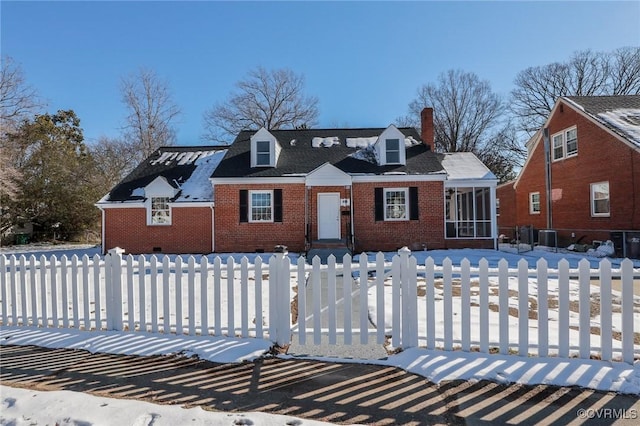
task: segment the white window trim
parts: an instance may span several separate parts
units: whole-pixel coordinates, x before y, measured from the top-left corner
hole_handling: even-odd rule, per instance
[[[592,217],[610,217],[611,212],[610,191],[609,181],[600,181],[602,182],[597,182],[590,184],[590,203],[591,207],[590,208]],[[594,186],[602,184],[607,184],[608,194],[607,200],[609,201],[609,211],[605,213],[595,213],[595,201]]]
[[[266,140],[256,140],[255,143],[255,150],[254,154],[255,158],[254,164],[255,162],[255,167],[272,167],[273,162],[272,160],[274,152],[273,145],[272,141]],[[268,162],[265,164],[258,164],[258,157],[259,159],[258,150],[258,144],[260,143],[264,143],[268,144],[269,152],[268,150],[269,159],[268,157]]]
[[[384,188],[383,193],[384,221],[409,221],[410,217],[409,206],[409,188]],[[387,217],[387,192],[404,192],[405,196],[405,218],[391,218]]]
[[[540,192],[532,192],[530,193],[529,194],[529,213],[532,214],[541,214],[541,203]],[[538,211],[534,211],[533,206],[534,206],[533,202],[533,198],[534,194],[538,196],[538,203],[537,201],[538,207]]]
[[[172,207],[170,201],[170,197],[162,196],[154,196],[149,198],[147,208],[147,226],[170,226],[172,223]],[[164,223],[158,223],[154,222],[153,213],[153,199],[157,198],[166,198],[169,212],[168,217],[168,221]]]
[[[274,205],[273,190],[250,190],[248,196],[249,200],[248,201],[248,221],[251,223],[270,223],[274,222]],[[253,194],[269,194],[270,198],[271,216],[269,220],[261,220],[263,219],[257,220],[253,219]]]
[[[404,149],[403,143],[403,139],[395,138],[387,138],[386,137],[384,146],[385,158],[385,164],[392,165],[399,165],[404,164],[403,159],[403,147]],[[392,162],[388,160],[388,156],[387,155],[389,151],[388,148],[387,144],[389,140],[397,140],[398,142],[398,151],[397,149],[398,157],[398,161],[396,162]]]
[[[571,131],[576,130],[576,142],[577,140],[577,126],[573,126],[551,135],[551,151],[552,161],[559,161],[565,159],[574,157],[578,155],[577,142],[576,143],[576,151],[572,153],[568,153],[567,146],[567,134]],[[555,152],[555,148],[554,141],[557,136],[560,136],[562,141],[562,155],[556,158]]]

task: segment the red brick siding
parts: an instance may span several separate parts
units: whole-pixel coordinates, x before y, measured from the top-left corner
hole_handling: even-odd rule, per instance
[[[510,239],[515,238],[514,230],[518,223],[516,211],[516,193],[513,186],[514,182],[510,182],[498,186],[496,189],[496,197],[500,202],[498,221],[498,234],[503,234]]]
[[[392,183],[354,183],[353,188],[353,206],[355,218],[355,252],[381,250],[386,251],[395,250],[403,246],[407,246],[413,250],[421,250],[424,243],[428,249],[445,248],[444,233],[444,190],[442,182],[396,182]],[[419,220],[401,221],[375,221],[374,200],[374,188],[411,187],[412,185],[418,187]]]
[[[549,136],[576,125],[578,141],[578,156],[552,162],[552,187],[561,196],[552,203],[553,220],[552,227],[559,231],[559,239],[563,245],[572,242],[571,233],[575,233],[575,238],[584,237],[584,242],[589,242],[593,239],[609,239],[609,230],[640,230],[640,153],[568,106],[564,106],[562,112],[559,107],[549,122]],[[546,208],[544,148],[541,140],[520,177],[516,190],[517,218],[520,224],[532,224],[539,229],[547,227],[546,218]],[[610,217],[591,217],[590,184],[608,180],[610,192]],[[529,214],[529,193],[537,191],[541,194],[541,212],[538,216]]]
[[[105,227],[104,234],[106,251],[116,246],[123,248],[129,254],[152,253],[155,248],[160,248],[163,253],[210,253],[212,248],[212,232],[211,223],[212,211],[210,207],[181,207],[172,209],[172,225],[166,226],[147,226],[147,209],[141,208],[105,209]]]
[[[268,252],[272,252],[275,245],[286,245],[291,252],[300,252],[305,250],[305,184],[225,184],[215,186],[215,252],[254,252],[259,249]],[[283,202],[283,222],[261,223],[240,222],[240,202],[239,198],[240,190],[272,190],[275,189],[282,189]]]

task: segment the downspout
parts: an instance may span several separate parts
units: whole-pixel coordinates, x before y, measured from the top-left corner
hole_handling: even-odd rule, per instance
[[[552,185],[551,166],[551,160],[549,132],[548,126],[547,128],[544,128],[543,135],[545,158],[545,178],[546,200],[546,205],[547,209],[546,214],[547,229],[553,229],[552,209],[551,190]]]
[[[354,215],[353,192],[353,181],[351,178],[350,188],[349,186],[350,198],[350,208],[349,206],[350,216],[351,238],[351,245],[352,251],[355,251],[355,236]]]
[[[305,209],[304,226],[305,250],[306,253],[310,248],[309,222],[309,195],[310,187],[307,186],[305,181],[304,205]]]
[[[499,246],[498,241],[497,222],[496,198],[496,187],[491,185],[490,190],[490,197],[491,219],[492,217],[491,224],[492,230],[491,230],[494,243],[494,250],[498,250]]]
[[[105,225],[106,221],[105,216],[105,211],[102,207],[97,206],[101,211],[101,248],[102,254],[106,254],[106,236],[105,238],[106,229]]]
[[[212,203],[210,207],[211,209],[211,234],[212,238],[211,249],[211,253],[215,253],[215,219],[214,204]]]

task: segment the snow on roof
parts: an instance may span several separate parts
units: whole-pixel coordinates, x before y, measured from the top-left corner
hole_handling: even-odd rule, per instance
[[[468,152],[459,152],[455,153],[445,153],[442,161],[442,165],[448,176],[448,180],[484,180],[482,179],[493,180],[497,179],[495,175],[472,153]]]
[[[633,143],[640,147],[640,109],[622,108],[601,113],[597,115],[598,118],[619,132]]]
[[[346,146],[350,148],[366,148],[372,145],[377,141],[379,136],[374,136],[372,137],[356,137],[346,138]]]
[[[168,165],[175,161],[179,165],[185,165],[192,164],[196,162],[203,157],[207,157],[221,151],[208,150],[210,151],[168,151],[162,152],[161,156],[157,159],[150,162],[151,165],[153,166],[161,164]]]
[[[321,147],[330,147],[334,145],[340,145],[340,142],[338,137],[334,136],[335,137],[314,137],[312,140],[312,147],[316,148]]]
[[[194,162],[196,168],[191,175],[181,186],[181,191],[180,196],[174,201],[179,202],[202,201],[213,201],[213,188],[209,179],[216,168],[226,153],[226,150],[220,150],[218,151],[209,151],[189,153],[194,155],[182,157],[184,161]]]

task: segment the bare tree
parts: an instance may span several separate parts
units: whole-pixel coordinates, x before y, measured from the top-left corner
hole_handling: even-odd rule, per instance
[[[259,67],[249,72],[246,78],[236,83],[237,92],[231,94],[228,100],[224,103],[215,105],[204,114],[204,125],[206,133],[202,138],[219,143],[228,144],[237,133],[243,129],[264,127],[270,129],[305,127],[311,127],[317,123],[318,109],[318,98],[304,95],[304,77],[288,69],[267,70]]]
[[[138,73],[122,79],[121,84],[122,100],[128,110],[124,132],[124,137],[126,141],[137,147],[139,161],[145,158],[161,146],[174,145],[176,137],[174,123],[180,113],[180,109],[174,102],[167,82],[160,79],[154,71],[146,69],[141,69]]]
[[[501,180],[512,177],[514,168],[521,164],[524,153],[509,122],[503,122],[505,107],[499,96],[493,92],[488,81],[483,81],[473,73],[456,70],[449,70],[438,77],[437,83],[427,84],[418,89],[417,96],[409,105],[409,115],[397,119],[398,125],[419,127],[420,112],[425,107],[432,107],[434,111],[434,126],[435,150],[443,152],[474,152]]]
[[[635,95],[640,94],[640,48],[627,47],[618,49],[610,55],[609,59],[611,86],[610,93],[613,95]]]
[[[95,181],[95,186],[100,189],[100,193],[105,194],[126,176],[137,164],[135,159],[137,154],[137,148],[123,139],[111,138],[103,136],[99,138],[96,142],[88,146],[88,149],[94,162],[95,170],[93,174]]]
[[[514,83],[516,87],[511,93],[512,97],[513,112],[518,121],[518,128],[530,134],[540,129],[559,97],[565,96],[627,95],[640,93],[640,47],[619,48],[612,52],[594,52],[590,50],[575,52],[567,62],[527,68],[517,75]]]
[[[23,70],[11,57],[5,56],[1,58],[0,71],[0,197],[5,197],[9,199],[14,199],[18,192],[18,182],[21,175],[16,164],[16,158],[19,150],[11,141],[8,136],[16,132],[22,121],[42,106],[42,102],[35,89],[27,84]]]
[[[473,73],[464,72],[459,70],[450,70],[439,75],[437,84],[427,84],[418,89],[417,97],[409,105],[409,115],[398,120],[401,125],[412,125],[418,128],[420,112],[425,106],[434,107],[434,128],[436,149],[445,152],[476,151],[482,148],[487,139],[491,129],[497,125],[504,106],[500,99],[491,89],[490,84],[486,81],[482,81]]]
[[[15,129],[17,125],[31,113],[35,112],[38,108],[43,105],[35,89],[26,83],[25,76],[21,66],[15,63],[11,57],[6,56],[2,58],[0,70],[0,128],[2,128],[4,133]]]

